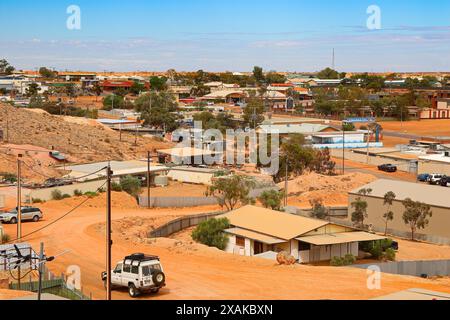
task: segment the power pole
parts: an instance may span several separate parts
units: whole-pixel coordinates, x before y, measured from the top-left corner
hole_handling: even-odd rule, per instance
[[[39,273],[38,298],[39,302],[41,300],[42,286],[42,278],[43,270],[44,264],[43,266],[44,256],[44,244],[42,241],[40,244],[39,264],[38,269]]]
[[[147,165],[148,163],[147,170],[147,206],[149,210],[151,208],[150,197],[150,193],[151,181],[150,183],[151,176],[150,169],[151,153],[152,152],[148,151],[147,160]]]
[[[107,294],[106,298],[109,302],[111,299],[111,250],[112,244],[111,233],[111,179],[112,173],[110,165],[108,165],[107,170],[107,202],[106,225],[106,271],[107,275],[106,284],[106,288]]]
[[[17,167],[17,241],[20,243],[22,235],[22,194],[21,189],[22,185],[21,172],[21,168],[22,160],[21,162],[22,154],[18,154]],[[19,264],[18,269],[18,283],[19,289],[20,291],[21,283],[21,269]]]
[[[342,174],[345,175],[345,123],[344,121],[342,126],[343,134],[343,146],[342,161],[343,163]]]
[[[288,159],[286,155],[285,173],[285,198],[284,203],[285,201],[285,207],[287,207],[288,203]]]

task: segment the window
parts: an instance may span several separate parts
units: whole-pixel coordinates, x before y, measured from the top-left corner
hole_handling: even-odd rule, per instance
[[[308,243],[304,243],[306,242],[299,241],[299,251],[307,251],[311,250],[311,245]]]
[[[130,273],[131,271],[131,265],[127,264],[126,263],[123,267],[123,272]]]
[[[157,265],[146,266],[142,267],[142,273],[144,277],[152,275],[155,271],[161,271],[161,267],[158,263]]]
[[[238,246],[245,247],[245,238],[237,236],[236,237],[236,245]]]
[[[139,270],[138,266],[132,266],[131,269],[131,273],[136,274],[140,273],[139,272]]]
[[[115,269],[114,272],[115,273],[121,273],[122,271],[122,264],[118,264]]]

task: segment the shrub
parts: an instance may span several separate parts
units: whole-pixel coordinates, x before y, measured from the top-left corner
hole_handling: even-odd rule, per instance
[[[63,194],[62,197],[62,199],[66,199],[71,198],[71,195],[67,194]]]
[[[330,263],[331,266],[348,266],[354,264],[356,261],[356,257],[351,254],[348,254],[344,256],[346,257],[336,257],[338,256],[333,257]]]
[[[347,254],[347,256],[346,254],[343,260],[344,260],[344,265],[348,266],[349,265],[353,265],[356,261],[357,260],[356,257],[351,254]]]
[[[195,241],[208,246],[217,248],[223,251],[226,247],[228,242],[228,238],[223,232],[224,230],[229,228],[230,224],[228,219],[225,218],[221,219],[211,219],[203,222],[199,224],[193,232],[192,237]]]
[[[122,178],[121,177],[120,183],[122,190],[135,197],[138,197],[141,192],[141,183],[139,179],[135,177],[131,176],[127,176]]]
[[[83,192],[81,190],[77,189],[73,191],[74,195],[74,196],[79,197],[83,195]]]
[[[390,248],[388,248],[387,250],[386,248],[385,254],[384,252],[383,258],[388,261],[395,261],[396,257],[396,253],[394,249]]]
[[[32,198],[32,203],[37,204],[43,203],[44,201],[42,199],[36,198]]]
[[[122,191],[122,187],[119,183],[113,182],[112,182],[111,186],[111,190],[117,192],[122,192],[123,190]]]
[[[9,183],[13,183],[17,182],[17,176],[15,174],[9,173],[0,173],[0,177],[3,177],[4,181]]]
[[[332,258],[330,264],[331,266],[340,267],[338,266],[343,266],[344,264],[343,258],[341,258],[336,256]]]
[[[57,189],[56,189],[51,192],[51,199],[54,200],[61,200],[63,199],[63,195],[61,191]]]
[[[91,198],[99,196],[98,195],[98,193],[89,191],[89,192],[84,193],[84,195]]]
[[[9,242],[11,239],[9,235],[7,234],[2,234],[1,241],[2,244],[5,243]]]

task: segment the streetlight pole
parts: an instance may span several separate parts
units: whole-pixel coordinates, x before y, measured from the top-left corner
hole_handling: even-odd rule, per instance
[[[21,190],[22,186],[21,169],[22,164],[21,157],[22,159],[22,154],[18,154],[17,165],[17,241],[20,243],[22,235],[22,194]],[[20,291],[21,281],[21,269],[19,264],[18,269],[18,283],[19,289]]]
[[[151,208],[150,197],[150,193],[151,181],[150,183],[151,176],[150,169],[151,153],[152,152],[148,151],[147,158],[147,165],[148,163],[147,170],[147,206],[149,210]]]

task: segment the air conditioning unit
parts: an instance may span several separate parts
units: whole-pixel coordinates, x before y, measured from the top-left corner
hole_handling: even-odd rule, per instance
[[[444,154],[445,157],[450,157],[450,151],[446,151]]]

